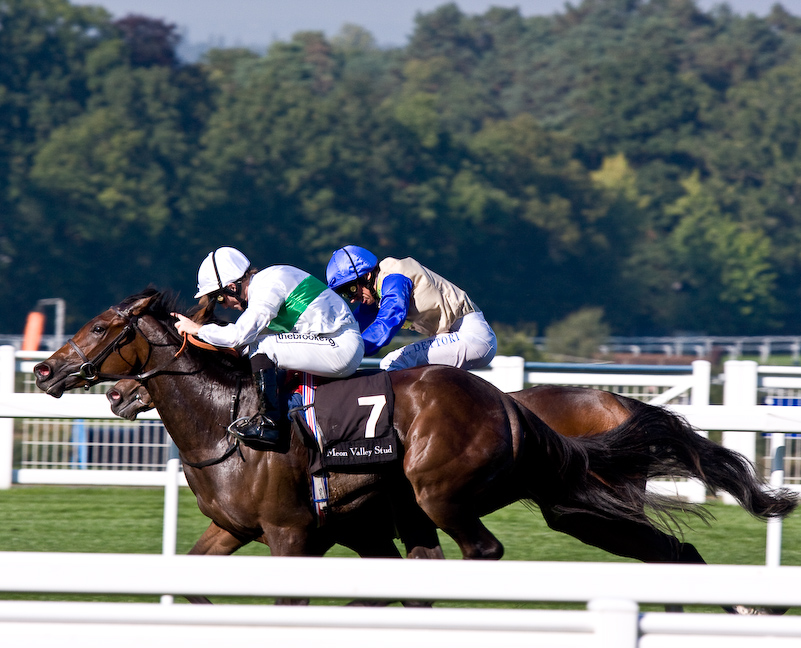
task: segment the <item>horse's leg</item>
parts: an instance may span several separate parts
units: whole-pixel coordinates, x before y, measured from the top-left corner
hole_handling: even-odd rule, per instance
[[[457,506],[451,505],[438,506],[436,502],[427,506],[424,500],[420,505],[435,524],[454,540],[459,547],[464,559],[499,560],[503,555],[504,549],[501,543],[484,525],[478,517],[468,511],[459,511]]]
[[[676,538],[644,524],[636,524],[628,521],[610,520],[584,514],[554,515],[552,511],[541,509],[546,522],[552,529],[572,535],[586,544],[600,548],[617,555],[638,559],[644,562],[665,563],[706,563],[692,544],[681,542]],[[680,605],[665,605],[666,612],[681,612],[684,608]]]
[[[245,544],[234,536],[217,525],[213,521],[187,554],[190,555],[230,555]],[[201,596],[185,596],[190,603],[199,604],[211,604],[211,602],[207,597]]]
[[[399,477],[390,489],[393,514],[398,534],[406,549],[407,558],[418,559],[445,559],[440,545],[436,526],[416,502],[413,489],[405,477]]]
[[[651,563],[682,563],[705,564],[704,560],[692,544],[681,542],[675,537],[643,523],[637,523],[626,520],[609,519],[583,513],[557,514],[543,506],[541,511],[550,528],[570,535],[589,545],[597,547],[614,554]]]
[[[511,441],[503,435],[507,413],[498,407],[490,413],[471,410],[467,402],[463,408],[451,403],[457,410],[445,429],[440,418],[449,414],[437,412],[436,416],[417,416],[413,426],[408,428],[405,443],[407,451],[404,461],[404,471],[421,512],[436,526],[452,538],[460,548],[464,559],[480,559],[497,560],[503,556],[503,546],[482,523],[477,512],[475,498],[483,489],[479,475],[502,470],[492,463],[506,463],[505,451],[511,454]],[[463,442],[457,453],[448,441],[451,435],[457,435]],[[472,425],[459,423],[467,420],[481,423]],[[423,553],[430,553],[435,547],[428,547]],[[440,430],[439,437],[430,430]]]
[[[340,542],[355,551],[362,558],[402,558],[392,538],[385,534],[373,533],[371,525],[366,525],[360,525],[356,528],[352,529],[350,524],[348,531],[354,530],[360,537],[351,537]],[[382,607],[389,605],[392,601],[384,601],[367,599],[350,601],[346,606]]]
[[[396,527],[408,547],[410,542],[422,542],[431,543],[430,535],[416,529],[409,529],[411,519],[406,507],[399,507],[395,500],[400,498],[399,492],[390,488],[392,506],[382,499],[374,503],[371,508],[364,508],[356,520],[350,519],[331,532],[339,544],[346,546],[356,552],[363,558],[402,558],[394,541]],[[387,606],[392,601],[357,600],[347,604],[353,606]],[[430,521],[420,512],[423,518],[432,529],[435,543],[439,556],[434,553],[429,557],[439,557],[443,555],[439,549],[436,529]],[[432,603],[416,601],[400,601],[406,607],[431,607]],[[403,493],[411,498],[410,489]],[[424,557],[419,551],[417,557]],[[421,524],[420,519],[414,523]]]
[[[218,526],[213,520],[208,527],[190,550],[187,555],[230,555],[247,543],[240,540],[227,531]]]
[[[542,508],[542,513],[548,524],[552,529],[569,534],[587,544],[600,548],[616,555],[632,558],[651,563],[674,563],[707,564],[693,544],[680,541],[675,537],[647,525],[623,520],[612,520],[581,513],[562,515],[555,515],[552,511]],[[740,605],[723,607],[728,613],[746,615],[783,614],[787,609],[755,608]],[[665,606],[667,611],[682,611],[682,605]]]
[[[476,559],[497,560],[501,558],[504,552],[503,545],[483,524],[472,508],[459,502],[449,484],[441,482],[436,483],[432,482],[415,488],[415,495],[420,514],[425,517],[433,530],[437,527],[453,539],[459,547],[464,559]],[[416,557],[438,557],[437,553],[442,553],[437,539],[436,545],[426,547],[426,542],[413,548]],[[420,529],[425,533],[427,528],[421,525]],[[428,545],[433,544],[429,539]]]
[[[401,478],[392,490],[392,508],[398,533],[407,553],[407,558],[414,559],[445,559],[440,544],[436,526],[417,504],[410,484],[405,478]],[[406,607],[433,607],[433,601],[424,601],[410,600],[401,602]]]

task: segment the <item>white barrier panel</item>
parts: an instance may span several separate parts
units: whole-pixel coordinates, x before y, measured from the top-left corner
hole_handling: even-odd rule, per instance
[[[166,593],[229,596],[270,596],[359,599],[422,599],[476,601],[530,601],[583,602],[595,599],[618,599],[657,604],[677,603],[706,605],[736,603],[771,606],[801,606],[801,566],[768,567],[754,566],[663,564],[439,560],[435,561],[337,558],[282,558],[255,556],[167,556],[148,554],[108,554],[0,552],[0,591],[53,593],[58,592],[158,595]]]
[[[136,648],[162,646],[215,646],[253,645],[264,646],[323,646],[341,648],[408,648],[412,646],[458,646],[468,648],[486,648],[488,641],[504,648],[530,648],[534,637],[562,647],[586,648],[593,645],[594,620],[587,612],[466,609],[426,609],[313,608],[246,606],[163,606],[151,604],[78,604],[68,603],[0,604],[0,627],[7,645],[41,648],[66,645],[65,637],[73,637],[75,646],[82,648],[108,648],[112,636],[114,648]]]
[[[36,648],[55,645],[106,646],[112,637],[115,647],[175,645],[211,646],[222,640],[303,645],[319,640],[329,645],[351,648],[370,646],[448,645],[486,647],[488,640],[500,646],[538,645],[625,648],[665,646],[737,646],[738,637],[760,642],[760,648],[796,646],[801,638],[801,617],[736,617],[720,614],[638,614],[638,603],[687,604],[743,604],[786,607],[801,606],[801,567],[766,567],[711,565],[649,565],[625,563],[419,561],[298,558],[171,556],[103,554],[0,553],[0,591],[55,593],[157,594],[166,592],[202,595],[353,599],[523,602],[527,601],[588,602],[588,611],[489,609],[392,609],[327,607],[204,606],[102,603],[0,602],[0,632],[5,644]]]
[[[13,471],[15,484],[39,485],[106,486],[155,486],[162,487],[171,484],[172,477],[167,470],[145,471],[116,470],[34,469],[21,469]],[[181,471],[176,478],[179,486],[188,486],[185,476]]]
[[[667,408],[685,417],[690,424],[700,429],[709,430],[744,431],[777,432],[801,432],[801,407],[785,406],[745,405],[671,405]]]

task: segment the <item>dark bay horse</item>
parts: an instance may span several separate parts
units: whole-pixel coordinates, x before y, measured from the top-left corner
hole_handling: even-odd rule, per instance
[[[651,409],[638,401],[606,391],[568,386],[539,386],[508,394],[535,414],[560,435],[574,437],[587,436],[606,432],[624,424],[633,416],[635,411]],[[644,560],[663,560],[666,552],[674,554],[683,562],[704,562],[692,544],[679,542],[673,535],[666,534],[650,525],[631,523],[626,533],[627,543],[631,548],[630,552]],[[133,379],[122,379],[106,392],[113,414],[133,421],[139,413],[153,408],[154,404],[144,385]],[[550,515],[550,510],[544,513],[551,526],[580,537],[590,544],[594,544],[594,534],[585,535],[578,513],[571,516]],[[616,528],[625,523],[620,521],[613,521],[609,524]],[[646,488],[646,480],[642,479],[639,484],[642,488]],[[665,421],[672,421],[671,417],[666,417]]]
[[[605,391],[585,388],[562,386],[538,386],[509,394],[510,396],[530,410],[560,435],[575,437],[604,433],[625,423],[642,404],[634,400]],[[632,546],[639,547],[640,556],[644,559],[661,559],[661,552],[667,550],[679,555],[684,562],[704,562],[692,545],[679,543],[674,536],[665,534],[651,526],[634,524],[633,528],[636,532],[629,531]],[[121,379],[106,392],[113,414],[133,421],[140,412],[147,411],[155,407],[146,387],[135,379]],[[554,527],[565,527],[565,520],[571,521],[576,518],[557,516],[550,520]],[[642,489],[647,486],[644,478],[641,482]],[[648,556],[649,547],[655,547]],[[586,539],[592,545],[592,537]]]
[[[603,433],[622,425],[632,417],[635,411],[649,408],[638,401],[606,391],[586,388],[553,385],[535,387],[508,394],[531,411],[559,434],[564,436],[577,437]],[[679,542],[675,537],[646,524],[630,523],[625,535],[631,548],[628,552],[644,560],[663,560],[666,551],[674,554],[682,562],[704,562],[692,544]],[[122,379],[106,392],[113,414],[133,421],[138,414],[155,407],[145,386],[133,379]],[[571,516],[555,516],[545,512],[546,517],[553,528],[570,532],[583,539],[589,544],[594,544],[593,533],[585,537],[578,513]],[[624,523],[620,521],[611,521],[610,526],[617,527]],[[640,486],[646,488],[646,480],[642,478]]]
[[[465,558],[500,558],[503,545],[481,524],[480,517],[520,498],[536,503],[551,526],[616,554],[656,562],[702,562],[699,555],[684,555],[687,546],[656,528],[645,511],[669,514],[683,505],[645,490],[642,479],[660,476],[699,478],[710,490],[730,492],[751,514],[759,517],[786,516],[796,507],[796,496],[784,490],[766,491],[746,459],[701,437],[681,419],[661,408],[634,403],[628,419],[606,433],[574,439],[559,435],[522,404],[471,373],[443,366],[430,366],[391,373],[395,402],[395,423],[404,452],[401,479],[392,470],[368,475],[331,475],[331,521],[345,520],[384,493],[406,488],[424,515],[456,541]],[[174,330],[169,298],[148,290],[93,318],[60,350],[34,368],[38,387],[54,396],[89,383],[129,376],[144,382],[183,458],[187,479],[211,524],[191,553],[230,553],[252,539],[266,543],[274,555],[321,555],[335,536],[317,527],[311,503],[307,451],[295,434],[287,454],[253,451],[244,447],[233,453],[226,431],[232,394],[242,386],[241,413],[255,411],[255,393],[244,368],[192,347],[180,353],[181,342]],[[411,557],[432,557],[424,541],[410,550]],[[636,541],[624,537],[634,532]]]

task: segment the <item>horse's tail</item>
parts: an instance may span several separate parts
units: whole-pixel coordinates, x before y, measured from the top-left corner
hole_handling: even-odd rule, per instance
[[[698,479],[713,493],[721,491],[729,493],[746,511],[758,518],[785,518],[799,505],[798,494],[786,488],[773,489],[758,475],[754,466],[745,456],[722,446],[704,437],[682,417],[663,407],[643,404],[630,421],[629,434],[640,432],[641,442],[654,460],[649,471],[649,478],[683,476]],[[625,443],[625,431],[621,431],[621,442]]]
[[[525,463],[542,470],[542,453],[557,469],[548,471],[555,481],[550,489],[537,488],[530,491],[534,501],[564,512],[580,511],[650,523],[645,509],[673,520],[672,512],[682,510],[704,515],[697,507],[688,506],[677,499],[659,495],[645,488],[646,480],[654,478],[697,478],[712,492],[725,491],[732,495],[746,511],[759,518],[786,517],[798,506],[798,495],[786,489],[768,489],[746,458],[703,437],[681,417],[661,407],[644,404],[633,411],[629,420],[603,434],[572,439],[555,435],[540,419],[521,407],[521,411],[533,433],[526,435]],[[543,491],[549,493],[541,503]]]

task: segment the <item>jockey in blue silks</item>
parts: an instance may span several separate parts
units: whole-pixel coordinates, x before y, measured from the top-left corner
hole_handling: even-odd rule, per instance
[[[327,266],[326,273],[327,284],[348,302],[357,305],[354,313],[365,342],[365,355],[373,355],[390,342],[402,327],[423,334],[426,338],[388,353],[381,361],[380,367],[388,371],[429,364],[441,364],[470,369],[486,367],[495,356],[497,345],[495,334],[476,305],[462,289],[410,258],[400,259],[389,257],[381,261],[366,248],[351,245],[335,250]]]

